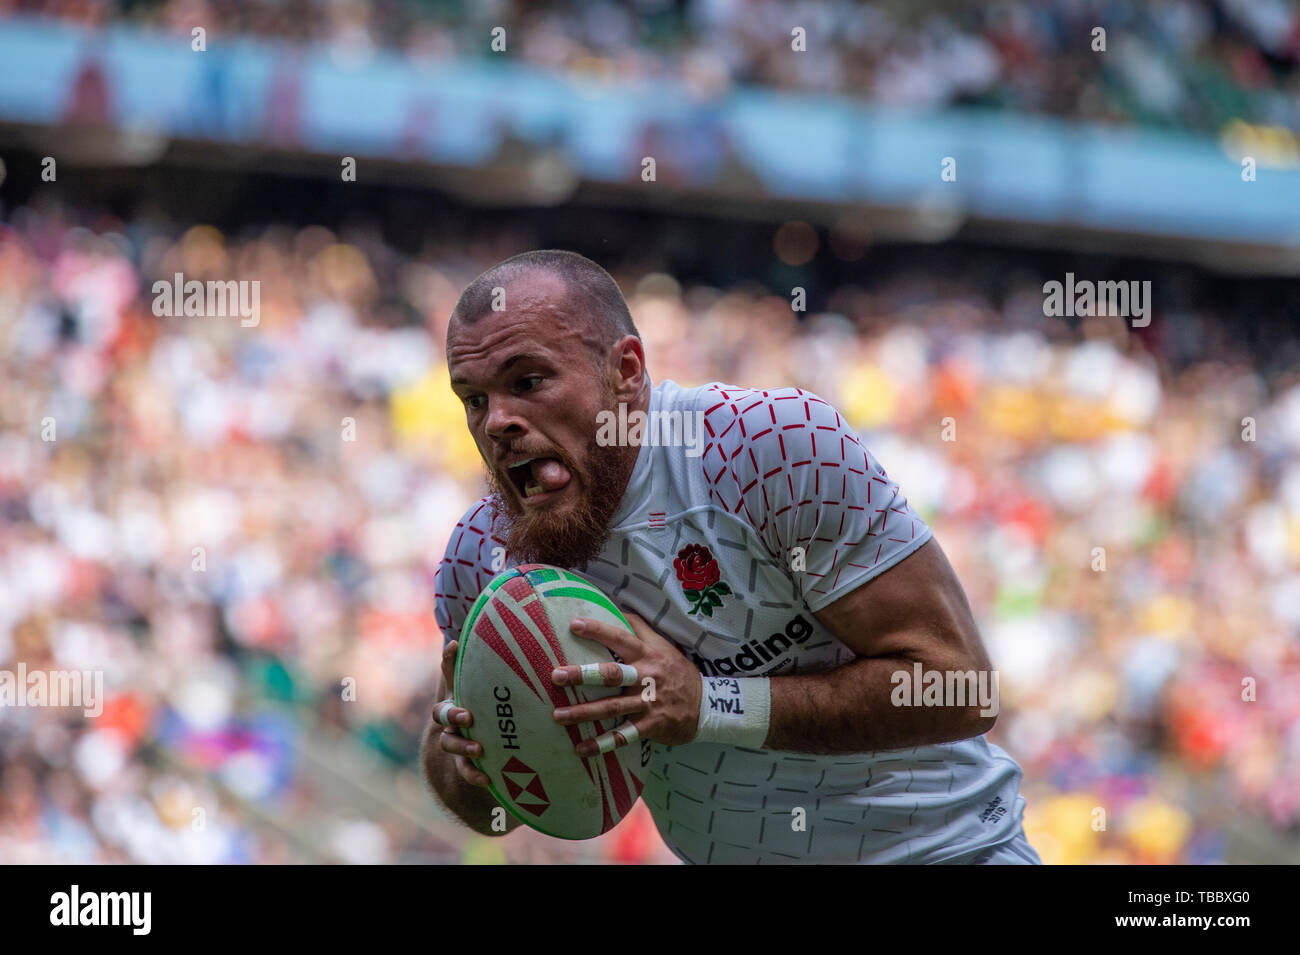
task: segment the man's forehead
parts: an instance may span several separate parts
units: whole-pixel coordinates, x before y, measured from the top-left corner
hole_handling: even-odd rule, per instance
[[[503,308],[499,311],[490,310],[470,321],[456,320],[449,325],[447,337],[447,360],[455,379],[465,377],[456,373],[457,367],[480,375],[497,373],[504,362],[524,356],[540,358],[565,354],[583,339],[581,317],[569,312],[567,290],[562,282],[549,274],[534,272],[516,279],[504,287]],[[476,367],[485,362],[490,367]]]

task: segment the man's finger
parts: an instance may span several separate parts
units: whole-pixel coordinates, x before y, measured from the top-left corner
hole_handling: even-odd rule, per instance
[[[445,727],[456,726],[470,726],[473,722],[472,714],[467,709],[456,706],[454,700],[448,698],[435,704],[431,715],[434,721]]]
[[[570,725],[589,722],[609,720],[633,714],[645,713],[650,708],[639,692],[623,694],[569,707],[557,708],[554,712],[554,718],[562,725]]]
[[[441,739],[441,746],[444,751],[457,756],[481,758],[483,754],[483,747],[477,742],[465,738],[449,728],[444,730]]]
[[[623,686],[637,686],[640,682],[638,672],[634,666],[609,661],[602,663],[593,663],[578,665],[570,665],[553,670],[552,680],[555,685],[576,685],[612,687]]]
[[[637,637],[623,628],[586,618],[576,618],[571,621],[570,629],[572,633],[580,637],[598,642],[611,649],[626,661],[633,662],[643,654],[645,647]]]
[[[648,623],[634,612],[624,611],[624,616],[633,632],[641,643],[651,647],[671,644]]]
[[[457,757],[457,768],[460,775],[464,780],[476,786],[488,788],[490,784],[490,780],[488,776],[473,766],[469,760],[462,757]]]
[[[575,747],[575,752],[581,757],[586,758],[611,752],[618,748],[634,745],[638,742],[641,736],[640,728],[633,721],[626,721],[614,729],[599,736],[592,740],[583,741]]]
[[[458,641],[453,640],[445,644],[442,654],[441,668],[447,691],[451,689],[454,683],[455,667],[455,660],[458,649]]]

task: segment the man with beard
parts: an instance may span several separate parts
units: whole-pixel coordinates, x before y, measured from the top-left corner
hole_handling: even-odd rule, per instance
[[[521,563],[546,563],[580,571],[623,608],[636,636],[598,623],[575,621],[574,632],[609,646],[638,676],[619,696],[554,711],[560,724],[620,720],[617,728],[575,747],[582,759],[645,739],[659,744],[642,794],[666,843],[684,862],[1038,863],[1021,830],[1020,767],[983,737],[996,719],[996,700],[920,694],[922,675],[987,680],[989,664],[963,591],[933,534],[834,409],[815,395],[793,388],[754,390],[716,383],[692,389],[650,381],[641,343],[617,284],[600,266],[574,253],[541,250],[509,258],[476,278],[459,299],[449,324],[446,349],[451,381],[488,470],[490,490],[457,524],[437,576],[437,616],[445,636],[442,697],[451,685],[459,631],[474,600],[497,571]],[[429,783],[447,807],[476,831],[489,836],[495,800],[471,760],[482,748],[459,733],[475,716],[442,698],[425,736],[421,759]],[[704,424],[703,448],[599,441],[598,421],[621,408],[626,418],[698,415]],[[605,664],[596,680],[613,687],[626,681],[618,664]],[[580,667],[553,670],[555,685],[583,683]],[[654,680],[655,700],[643,700],[641,680]]]

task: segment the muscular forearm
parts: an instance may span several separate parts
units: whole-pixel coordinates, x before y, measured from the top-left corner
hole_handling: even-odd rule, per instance
[[[829,673],[771,677],[770,723],[766,748],[824,754],[869,752],[949,742],[981,735],[995,725],[997,708],[997,683],[965,593],[938,542],[932,539],[892,568],[816,613],[819,621],[859,655],[856,660]],[[965,700],[943,694],[939,705],[926,705],[914,695],[915,664],[921,667],[923,690],[936,673],[942,676],[944,688],[958,689],[948,678],[960,674],[975,676],[975,685],[963,684]],[[894,677],[901,672],[907,675],[901,682]],[[899,698],[913,705],[895,705]]]
[[[915,660],[899,657],[861,658],[828,673],[771,677],[771,721],[765,749],[823,754],[860,753],[950,742],[983,734],[995,724],[996,715],[981,716],[978,698],[966,700],[974,705],[902,706],[893,703],[899,685],[893,675],[905,670],[911,680]],[[972,662],[954,659],[946,662],[923,661],[923,670],[973,670]],[[985,686],[996,687],[986,670],[983,678]],[[907,684],[906,700],[912,701],[911,685]]]
[[[457,771],[454,757],[442,749],[439,740],[444,727],[430,720],[423,739],[420,757],[426,781],[447,810],[459,818],[472,830],[486,836],[499,836],[517,827],[520,822],[504,810],[488,789],[466,782]],[[494,810],[497,810],[497,829],[493,830]]]

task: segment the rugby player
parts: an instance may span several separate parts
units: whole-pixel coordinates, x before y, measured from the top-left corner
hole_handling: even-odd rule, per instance
[[[577,666],[554,670],[556,685],[593,681],[627,686],[621,695],[554,711],[557,722],[619,721],[618,728],[577,746],[579,757],[647,740],[657,744],[642,794],[668,847],[688,863],[1040,863],[1022,832],[1021,767],[985,737],[997,716],[971,697],[958,705],[898,705],[899,673],[987,674],[991,667],[963,590],[933,533],[832,405],[796,388],[754,389],[715,383],[695,388],[652,382],[636,328],[616,283],[599,265],[575,253],[551,250],[513,256],[479,275],[462,293],[449,322],[445,349],[452,383],[487,469],[490,493],[471,507],[452,534],[436,579],[437,618],[446,638],[439,698],[449,695],[460,628],[481,588],[502,568],[536,561],[581,571],[623,609],[637,636],[600,624],[575,622],[575,632],[611,647],[634,673],[612,663],[585,677]],[[474,830],[489,836],[495,800],[471,760],[482,748],[459,733],[475,716],[441,698],[423,741],[421,760],[429,784],[444,804]],[[646,419],[704,425],[695,442],[613,440],[598,421]],[[645,678],[657,688],[652,702],[642,697]]]

